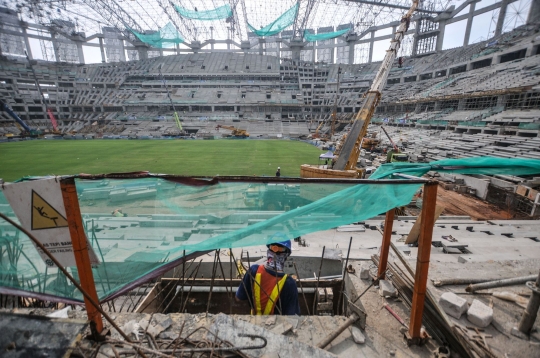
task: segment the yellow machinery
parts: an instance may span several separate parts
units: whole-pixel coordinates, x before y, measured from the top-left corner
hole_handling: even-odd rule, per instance
[[[406,14],[404,15],[388,50],[369,91],[365,95],[365,99],[363,105],[360,110],[353,119],[354,121],[349,132],[340,148],[339,156],[333,165],[332,169],[325,169],[305,164],[301,166],[301,177],[306,178],[349,178],[354,179],[362,177],[362,171],[356,168],[360,152],[360,148],[362,140],[367,134],[367,129],[376,107],[378,104],[389,73],[405,33],[408,29],[411,17],[418,5],[419,0],[413,0],[413,4]]]
[[[229,137],[241,138],[245,138],[249,137],[249,133],[245,130],[241,129],[231,126],[222,125],[218,125],[215,129],[219,131],[220,128],[226,129],[232,131]]]

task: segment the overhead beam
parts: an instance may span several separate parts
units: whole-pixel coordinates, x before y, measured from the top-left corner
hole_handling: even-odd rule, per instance
[[[396,4],[379,2],[378,1],[360,0],[343,0],[349,2],[365,4],[370,5],[382,7],[385,7],[398,9],[409,10],[410,6],[404,6]],[[444,11],[438,11],[422,9],[417,9],[416,11],[420,13],[426,13],[439,14],[443,12]]]

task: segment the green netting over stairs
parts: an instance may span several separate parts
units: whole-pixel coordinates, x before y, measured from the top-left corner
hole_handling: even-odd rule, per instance
[[[169,23],[154,33],[148,34],[141,33],[131,29],[130,30],[140,41],[145,43],[153,47],[158,48],[168,48],[172,47],[176,44],[184,43],[184,40],[173,24],[169,22]]]
[[[106,177],[90,180],[79,178],[76,183],[83,223],[90,243],[101,262],[92,270],[101,302],[109,300],[171,269],[188,257],[210,250],[254,246],[269,243],[273,234],[279,231],[291,239],[310,233],[325,230],[371,218],[395,207],[407,205],[422,184],[417,182],[411,183],[393,174],[400,173],[419,176],[431,171],[471,174],[496,174],[529,175],[540,173],[540,160],[526,159],[483,158],[451,159],[428,163],[392,163],[381,166],[370,178],[369,182],[353,181],[349,183],[280,178],[222,178],[204,179],[157,175],[135,176],[131,179]],[[0,219],[0,293],[20,295],[65,302],[82,302],[82,296],[56,268],[47,267],[28,237]],[[0,211],[17,221],[2,192],[0,192]],[[114,209],[121,208],[125,216],[113,215]],[[77,269],[69,266],[68,270],[77,278]]]
[[[248,28],[254,33],[258,36],[271,36],[277,34],[294,23],[299,6],[298,2],[292,7],[271,23],[265,26],[258,30],[254,27],[248,23],[247,24]]]
[[[319,41],[327,40],[335,38],[340,36],[346,33],[351,29],[349,28],[346,29],[333,32],[315,34],[311,34],[308,30],[304,30],[304,40],[308,42]]]
[[[183,17],[195,20],[211,20],[226,19],[232,16],[232,10],[229,4],[226,4],[222,6],[211,10],[200,11],[196,9],[195,10],[191,10],[175,5],[174,6],[179,15]]]

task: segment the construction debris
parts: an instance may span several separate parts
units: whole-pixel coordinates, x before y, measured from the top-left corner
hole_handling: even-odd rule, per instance
[[[455,318],[459,319],[463,313],[467,312],[468,307],[467,300],[456,295],[456,294],[450,292],[446,292],[439,298],[439,304],[443,309],[446,313]]]
[[[472,303],[467,312],[467,319],[472,323],[479,327],[484,328],[490,325],[490,324],[493,319],[493,309],[490,307],[484,304],[480,301],[475,299]]]

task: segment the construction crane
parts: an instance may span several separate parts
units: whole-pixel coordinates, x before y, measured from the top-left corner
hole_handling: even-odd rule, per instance
[[[220,128],[226,129],[232,131],[230,135],[228,135],[228,137],[241,138],[245,138],[249,137],[249,133],[245,130],[241,129],[231,126],[221,125],[217,125],[216,127],[216,131],[217,129],[219,131]]]
[[[41,97],[43,104],[46,108],[46,111],[51,122],[53,129],[53,133],[56,134],[61,134],[58,128],[57,122],[52,111],[52,109],[49,105],[49,102],[44,95],[43,91],[42,91],[38,80],[34,69],[31,61],[26,50],[25,49],[25,54],[34,78],[36,86]]]
[[[356,169],[357,162],[360,154],[360,150],[362,139],[366,136],[368,126],[381,97],[383,88],[386,84],[388,75],[395,59],[401,43],[408,28],[413,14],[418,6],[419,0],[413,0],[413,3],[407,13],[404,15],[387,52],[369,90],[365,95],[365,100],[360,110],[356,115],[350,130],[345,140],[341,146],[341,150],[337,159],[330,170],[306,165],[301,165],[301,177],[309,178],[312,177],[322,177],[329,178],[336,177],[353,179],[362,176],[362,171]]]
[[[0,100],[0,108],[1,108],[9,114],[15,121],[15,123],[18,128],[21,132],[22,137],[23,136],[36,137],[40,135],[41,133],[40,131],[30,128],[12,109],[8,104]]]
[[[389,140],[393,148],[392,150],[388,151],[387,156],[387,162],[408,162],[408,155],[404,153],[401,153],[398,147],[392,139],[384,127],[381,127],[384,132]]]
[[[170,92],[167,85],[166,81],[161,71],[162,65],[160,65],[158,69],[160,78],[162,81],[167,93],[167,96],[170,102],[171,106],[173,110],[173,115],[176,123],[181,135],[184,131],[182,125],[175,107],[171,95],[170,97]]]

